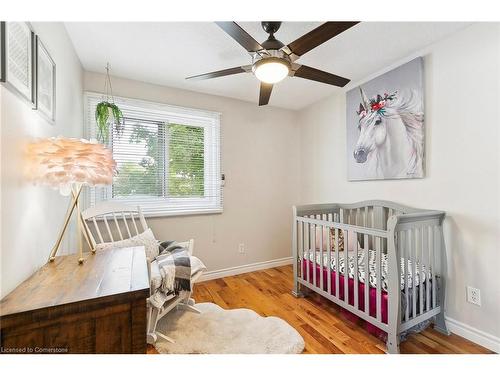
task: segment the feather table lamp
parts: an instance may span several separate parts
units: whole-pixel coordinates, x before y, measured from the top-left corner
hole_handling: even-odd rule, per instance
[[[70,203],[61,229],[57,240],[49,256],[49,262],[54,260],[75,208],[77,212],[78,232],[79,262],[83,264],[82,233],[93,252],[93,248],[89,238],[88,228],[82,218],[79,200],[83,186],[110,185],[112,181],[117,163],[113,160],[111,152],[101,144],[79,139],[58,137],[41,139],[28,144],[26,152],[27,162],[27,176],[33,182],[59,189],[60,193],[66,196],[71,195]]]

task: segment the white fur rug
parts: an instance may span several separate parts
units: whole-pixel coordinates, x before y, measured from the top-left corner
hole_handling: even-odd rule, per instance
[[[158,336],[155,346],[159,353],[182,354],[196,353],[209,354],[297,354],[303,351],[305,344],[303,339],[297,331],[282,319],[275,317],[262,317],[252,310],[244,309],[225,310],[214,303],[201,303],[194,306],[202,312],[201,314],[175,309],[158,322],[157,330],[173,339],[176,343],[171,343]]]

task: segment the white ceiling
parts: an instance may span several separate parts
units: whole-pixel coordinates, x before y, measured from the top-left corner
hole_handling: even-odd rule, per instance
[[[202,81],[187,81],[184,77],[237,66],[250,64],[251,60],[247,52],[216,25],[208,22],[171,22],[157,23],[127,22],[78,22],[65,24],[76,50],[85,70],[103,73],[107,61],[112,67],[112,75],[145,82],[234,98],[258,103],[259,81],[251,74],[241,74]],[[407,23],[375,22],[362,22],[304,55],[297,62],[336,74],[357,81],[424,47],[437,41],[467,26],[467,23],[442,22],[438,23],[420,22]],[[295,77],[289,77],[275,85],[269,105],[292,109],[301,109],[335,92],[336,87]],[[284,22],[275,37],[287,44],[321,24],[317,22]],[[259,22],[243,22],[238,23],[260,43],[268,36],[262,29]]]

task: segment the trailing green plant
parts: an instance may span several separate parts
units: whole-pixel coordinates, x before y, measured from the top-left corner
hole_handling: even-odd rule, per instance
[[[96,136],[99,141],[104,144],[108,144],[110,131],[110,125],[114,125],[114,131],[117,136],[121,136],[124,128],[124,118],[121,110],[114,102],[113,92],[112,91],[111,78],[109,73],[110,67],[109,63],[106,64],[106,72],[104,88],[104,94],[102,98],[102,101],[97,104],[95,112],[95,118],[97,126],[97,132]]]
[[[109,141],[109,135],[110,131],[109,126],[114,125],[117,136],[123,133],[124,122],[124,118],[122,112],[116,104],[107,101],[103,101],[97,104],[95,114],[95,118],[97,125],[97,140],[106,145]]]

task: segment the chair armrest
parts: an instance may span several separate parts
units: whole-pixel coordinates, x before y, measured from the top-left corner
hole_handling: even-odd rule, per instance
[[[197,282],[200,277],[201,277],[204,272],[205,271],[201,270],[195,273],[195,274],[191,276],[191,283],[193,284]]]

